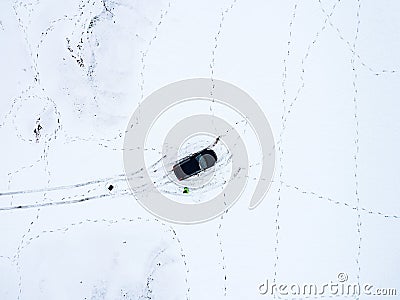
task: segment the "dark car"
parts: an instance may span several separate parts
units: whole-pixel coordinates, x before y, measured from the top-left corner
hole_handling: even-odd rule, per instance
[[[195,175],[215,165],[217,160],[217,156],[215,152],[209,148],[205,148],[205,149],[186,157],[173,166],[173,170],[178,180],[183,180]]]

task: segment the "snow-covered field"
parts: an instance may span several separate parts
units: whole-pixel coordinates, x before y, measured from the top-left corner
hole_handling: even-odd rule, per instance
[[[400,299],[400,200],[400,184],[400,106],[398,102],[400,81],[400,5],[395,1],[252,1],[234,0],[206,1],[126,0],[16,1],[2,0],[0,4],[0,64],[1,68],[0,135],[0,299],[271,299],[275,296],[259,293],[261,283],[292,284],[310,283],[320,286],[331,281],[337,282],[339,273],[347,276],[345,282],[373,286],[371,292],[379,288],[397,289],[396,296],[366,295],[355,296],[324,294],[312,295],[275,294],[280,299],[329,298]],[[168,84],[190,78],[211,78],[228,82],[245,91],[255,100],[267,118],[275,140],[275,171],[268,194],[254,210],[248,210],[249,203],[260,176],[263,155],[256,143],[257,134],[244,117],[225,106],[205,101],[189,102],[170,109],[153,124],[144,152],[148,170],[159,192],[180,203],[202,204],[228,187],[235,151],[221,141],[214,148],[221,158],[215,167],[191,180],[195,187],[187,195],[182,193],[182,186],[170,183],[171,170],[160,164],[164,138],[176,123],[196,113],[217,115],[232,125],[244,141],[249,161],[246,188],[236,203],[223,215],[204,223],[181,225],[159,219],[142,207],[135,198],[142,194],[151,197],[152,186],[145,185],[132,192],[126,180],[123,157],[125,133],[131,117],[148,95]],[[182,141],[179,156],[183,157],[213,143],[215,136],[201,134]],[[140,177],[145,170],[137,170],[134,175]]]

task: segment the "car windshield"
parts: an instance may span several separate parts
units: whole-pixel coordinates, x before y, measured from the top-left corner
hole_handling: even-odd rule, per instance
[[[201,169],[203,169],[207,168],[207,163],[204,157],[203,156],[199,156],[198,161]]]
[[[198,162],[201,169],[206,169],[210,167],[214,164],[215,160],[212,155],[207,154],[203,154],[205,155],[199,155],[198,158]]]

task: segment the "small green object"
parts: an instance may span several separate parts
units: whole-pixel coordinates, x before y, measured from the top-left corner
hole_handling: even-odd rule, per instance
[[[184,194],[188,194],[189,192],[189,188],[188,187],[184,187],[183,192]]]

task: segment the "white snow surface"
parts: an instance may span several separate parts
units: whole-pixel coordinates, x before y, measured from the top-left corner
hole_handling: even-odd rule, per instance
[[[345,272],[349,282],[397,289],[397,295],[387,299],[400,299],[400,200],[400,109],[398,88],[400,84],[400,4],[396,1],[242,1],[90,0],[52,1],[48,0],[16,1],[2,0],[0,4],[0,62],[1,70],[0,133],[0,299],[168,299],[273,299],[271,295],[261,295],[257,287],[267,279],[279,283],[326,283]],[[177,225],[158,220],[138,204],[125,182],[122,157],[124,134],[130,116],[145,97],[162,86],[184,78],[212,77],[235,84],[253,97],[268,118],[274,134],[276,146],[276,167],[272,185],[263,202],[254,210],[248,210],[248,204],[257,180],[259,155],[251,128],[237,116],[215,105],[213,113],[219,113],[234,123],[247,142],[252,167],[246,189],[236,204],[219,218],[198,225]],[[149,162],[159,158],[162,133],[187,112],[185,107],[177,118],[162,117],[149,140],[147,158]],[[225,164],[214,171],[217,179],[212,188],[222,189],[230,173],[229,153],[221,144]],[[210,141],[197,139],[182,145],[182,155],[198,150]],[[159,189],[178,201],[186,201],[181,192],[163,184]],[[203,201],[210,195],[201,190],[189,193],[193,201]],[[386,297],[361,295],[358,299],[381,299]],[[280,296],[281,299],[302,299],[302,296]],[[329,298],[326,294],[311,298]]]

